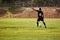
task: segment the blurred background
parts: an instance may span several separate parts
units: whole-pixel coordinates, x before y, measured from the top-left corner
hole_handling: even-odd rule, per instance
[[[38,10],[39,7],[41,7],[44,13],[45,18],[60,18],[60,0],[0,0],[0,17],[5,18],[36,18],[37,17],[37,13],[31,9],[32,7]]]

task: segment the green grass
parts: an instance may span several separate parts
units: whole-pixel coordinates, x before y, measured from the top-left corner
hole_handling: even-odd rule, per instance
[[[45,19],[45,20],[47,27],[48,28],[44,28],[44,26],[41,21],[42,27],[40,28],[39,26],[37,29],[36,22],[36,18],[0,18],[0,40],[60,40],[60,19],[55,18],[57,19]]]

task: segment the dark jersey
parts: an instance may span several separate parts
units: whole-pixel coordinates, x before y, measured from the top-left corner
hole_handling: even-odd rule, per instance
[[[43,12],[41,11],[37,11],[38,13],[38,17],[42,17],[43,16]]]
[[[37,21],[41,21],[39,20],[44,21],[43,16],[43,12],[38,10],[37,13],[38,11],[38,17]]]

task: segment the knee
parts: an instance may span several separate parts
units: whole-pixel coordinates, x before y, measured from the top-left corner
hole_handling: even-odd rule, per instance
[[[36,22],[39,23],[39,21]]]
[[[43,23],[45,23],[44,20]]]

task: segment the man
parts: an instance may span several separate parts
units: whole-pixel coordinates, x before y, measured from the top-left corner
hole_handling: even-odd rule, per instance
[[[44,18],[43,12],[40,7],[39,10],[35,10],[33,7],[32,9],[38,12],[38,16],[37,23],[37,28],[39,25],[39,21],[42,21],[46,29],[46,23],[45,25]]]

